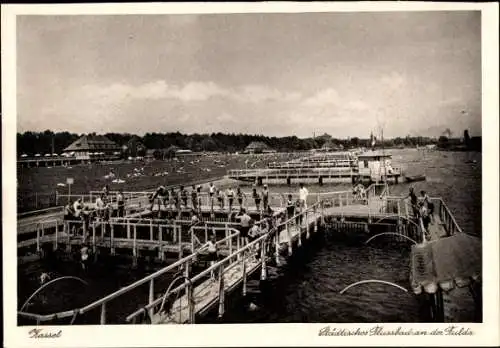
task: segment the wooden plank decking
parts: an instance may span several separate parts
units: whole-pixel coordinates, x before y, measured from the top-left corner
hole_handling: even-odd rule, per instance
[[[219,283],[217,279],[214,281],[207,279],[195,288],[193,292],[193,296],[195,304],[195,308],[194,312],[197,314],[203,314],[217,304],[219,297]],[[231,265],[229,270],[224,271],[224,288],[226,293],[231,291],[242,283],[243,279],[243,262],[246,262],[246,272],[248,276],[261,268],[261,261],[254,256],[250,256],[247,260],[237,261]],[[169,314],[155,314],[152,320],[153,324],[172,324],[189,322],[189,310],[188,297],[185,293],[175,301]],[[289,240],[289,234],[292,242],[297,240],[299,236],[306,233],[306,228],[311,225],[316,221],[320,219],[321,213],[310,213],[300,226],[291,223],[288,228],[289,232],[285,229],[280,232],[278,238],[280,249],[286,248]],[[314,228],[310,228],[310,234],[314,232]]]

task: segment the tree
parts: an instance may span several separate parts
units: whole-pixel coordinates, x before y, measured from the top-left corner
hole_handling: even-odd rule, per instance
[[[443,135],[439,137],[438,142],[438,147],[443,148],[449,147],[448,146],[448,142],[449,138],[445,136]]]

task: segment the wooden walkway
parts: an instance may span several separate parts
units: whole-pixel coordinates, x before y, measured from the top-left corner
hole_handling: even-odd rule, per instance
[[[391,216],[396,227],[400,227],[399,220],[406,219],[418,229],[420,227],[409,215],[408,207],[401,197],[388,197],[373,190],[365,202],[356,201],[346,193],[329,197],[323,197],[288,220],[277,219],[277,225],[268,232],[246,246],[240,246],[239,232],[222,221],[225,238],[216,242],[223,258],[194,276],[189,274],[190,266],[202,252],[202,248],[193,244],[195,228],[191,229],[191,243],[183,241],[181,235],[181,225],[173,226],[174,235],[178,232],[177,245],[163,240],[161,227],[151,220],[149,224],[134,223],[146,227],[145,231],[131,230],[131,222],[126,223],[125,238],[110,238],[105,234],[100,235],[93,230],[93,245],[112,248],[129,247],[140,249],[157,249],[161,251],[180,251],[179,260],[163,269],[82,308],[60,314],[42,315],[25,313],[21,315],[41,321],[48,321],[55,317],[67,317],[77,313],[81,314],[101,306],[101,324],[106,324],[106,303],[119,298],[123,294],[149,282],[150,286],[150,300],[138,310],[127,317],[128,322],[133,321],[146,312],[153,324],[194,323],[196,315],[202,315],[218,306],[220,315],[224,314],[225,295],[241,286],[245,293],[247,278],[260,270],[262,280],[266,278],[266,263],[275,257],[278,263],[280,252],[287,250],[289,255],[305,241],[318,231],[318,226],[325,222],[325,218],[337,218],[341,221],[363,221],[368,224],[374,224]],[[430,243],[461,231],[447,207],[441,199],[435,198],[434,222],[429,227]],[[170,291],[167,303],[172,303],[159,312],[159,305],[166,299],[162,296],[155,298],[155,279],[173,270],[180,270],[184,272],[185,278],[180,286]],[[151,213],[159,211],[154,209],[130,215],[126,218],[144,220],[151,219]],[[275,255],[267,255],[261,250],[268,250],[269,244],[274,245]],[[285,207],[275,205],[273,209],[276,215],[284,213]],[[62,231],[58,238],[67,238],[71,243],[80,243],[77,239],[72,240]],[[209,205],[203,204],[200,209],[205,213],[213,211]],[[43,236],[37,241],[54,241],[52,236]],[[261,213],[251,206],[247,211],[253,215]],[[214,206],[214,214],[229,213]],[[139,233],[145,233],[150,239],[138,239]],[[203,245],[208,238],[201,237],[199,244]],[[173,211],[172,209],[155,206],[163,211]],[[188,249],[187,257],[182,255],[182,249]],[[207,237],[207,228],[199,232]],[[209,278],[212,272],[215,276],[215,280]],[[159,227],[156,233],[153,229],[154,225]],[[166,289],[156,289],[165,294]],[[191,208],[182,210],[189,213]],[[117,225],[125,223],[114,221]],[[262,251],[260,255],[256,255],[258,250]],[[419,246],[426,243],[417,242]],[[239,211],[239,207],[232,211]],[[124,235],[122,229],[120,237]],[[153,237],[158,232],[158,236]]]
[[[229,270],[223,272],[223,277],[224,293],[229,293],[244,282],[250,276],[257,271],[261,270],[262,260],[258,259],[255,251],[249,251],[250,256],[234,263]],[[215,306],[220,298],[220,279],[215,278],[214,280],[210,279],[205,280],[193,290],[194,312],[199,315],[203,315]],[[280,250],[286,249],[291,241],[294,242],[301,238],[307,238],[308,234],[316,231],[311,225],[316,224],[321,217],[321,213],[309,213],[300,226],[294,223],[290,223],[287,228],[279,232],[278,239],[278,243]],[[177,299],[172,305],[171,310],[166,313],[156,313],[152,319],[152,324],[177,324],[189,322],[190,317],[189,298],[189,294],[184,294]]]

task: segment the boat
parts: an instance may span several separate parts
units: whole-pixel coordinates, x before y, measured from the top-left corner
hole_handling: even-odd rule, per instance
[[[426,176],[424,175],[415,175],[411,176],[405,176],[406,181],[409,182],[425,181],[426,180]]]

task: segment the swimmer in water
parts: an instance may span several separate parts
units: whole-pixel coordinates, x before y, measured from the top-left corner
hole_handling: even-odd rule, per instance
[[[81,257],[81,265],[83,270],[86,270],[89,259],[89,250],[87,246],[85,245],[84,244],[80,251]]]

